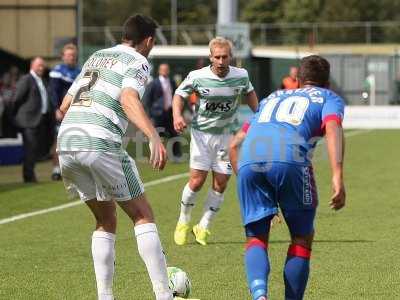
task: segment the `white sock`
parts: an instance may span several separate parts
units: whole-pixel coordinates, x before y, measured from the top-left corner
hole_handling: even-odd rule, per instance
[[[179,219],[179,223],[182,223],[187,224],[190,222],[191,218],[191,212],[195,204],[196,196],[197,196],[197,192],[192,191],[189,186],[189,183],[187,183],[184,188],[182,193],[181,208]]]
[[[199,224],[201,228],[207,229],[210,225],[211,222],[215,216],[215,215],[218,211],[224,199],[224,194],[222,193],[217,192],[211,189],[208,194],[207,200],[204,207],[204,212]]]
[[[135,226],[134,230],[137,241],[138,251],[145,264],[153,286],[153,290],[156,296],[156,300],[173,300],[172,292],[169,288],[168,283],[169,282],[167,272],[166,261],[158,234],[156,226],[154,223],[148,223]]]
[[[114,248],[115,242],[115,234],[102,231],[94,231],[92,237],[92,253],[97,284],[98,296],[98,300],[113,300],[113,293],[112,289],[113,281],[114,270],[115,252]]]

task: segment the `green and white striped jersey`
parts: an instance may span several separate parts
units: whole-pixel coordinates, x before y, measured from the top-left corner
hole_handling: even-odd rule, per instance
[[[194,92],[199,96],[199,100],[196,106],[195,115],[192,121],[192,126],[194,129],[215,134],[232,133],[238,130],[239,126],[237,111],[243,96],[254,90],[248,76],[248,72],[244,69],[230,66],[228,74],[224,78],[220,78],[212,72],[210,65],[201,69],[190,72],[186,78],[177,89],[174,93],[186,98]]]
[[[147,59],[132,48],[124,45],[118,45],[114,47],[97,51],[86,61],[80,74],[70,88],[68,92],[73,98],[71,105],[62,122],[58,135],[57,145],[58,151],[117,151],[121,149],[122,140],[128,125],[128,119],[120,103],[120,95],[123,88],[134,88],[142,98],[145,88],[145,84],[149,75],[149,67]]]

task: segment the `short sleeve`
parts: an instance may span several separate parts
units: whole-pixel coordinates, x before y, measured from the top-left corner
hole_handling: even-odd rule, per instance
[[[253,91],[254,89],[254,88],[249,78],[247,71],[246,70],[247,80],[246,88],[245,89],[247,94]]]
[[[249,78],[249,74],[246,70],[242,69],[243,70],[245,74],[242,74],[246,76],[246,85],[243,90],[245,94],[247,94],[255,90],[254,89],[254,88]]]
[[[322,122],[321,128],[324,128],[327,122],[332,120],[336,121],[339,125],[341,125],[344,115],[344,102],[342,98],[334,93],[329,91],[327,94],[326,100],[323,106],[321,118]]]
[[[77,78],[70,87],[67,92],[67,94],[72,95],[70,96],[75,97],[76,94],[79,88],[78,82],[79,80],[79,78]]]
[[[191,73],[188,74],[188,75],[182,82],[175,91],[175,95],[176,94],[184,98],[190,97],[188,96],[191,95],[194,90],[193,83],[193,77]]]
[[[139,60],[141,61],[136,61],[131,65],[128,66],[124,74],[121,88],[130,88],[135,89],[138,93],[141,99],[145,90],[145,86],[147,81],[149,77],[149,67],[148,62],[144,60]]]
[[[83,76],[83,71],[81,71],[73,82],[69,89],[68,88],[67,94],[72,95],[70,96],[75,97],[76,94],[80,87],[79,85],[79,81]]]
[[[247,94],[255,90],[254,89],[254,88],[251,82],[249,80],[248,83],[246,90]]]

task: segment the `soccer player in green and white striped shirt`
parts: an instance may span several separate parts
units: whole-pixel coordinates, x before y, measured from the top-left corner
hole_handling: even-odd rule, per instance
[[[92,237],[92,252],[99,300],[114,300],[112,289],[115,255],[116,201],[133,222],[139,253],[147,268],[157,300],[173,300],[172,292],[169,290],[166,263],[151,208],[145,197],[144,189],[133,159],[121,148],[122,140],[129,122],[133,123],[150,138],[151,162],[154,168],[162,169],[166,162],[166,152],[158,134],[146,114],[140,101],[144,91],[145,83],[149,75],[149,66],[146,58],[153,46],[157,25],[152,19],[141,15],[129,17],[124,26],[122,44],[95,52],[85,63],[81,73],[72,85],[63,101],[60,110],[65,114],[58,135],[58,149],[62,176],[67,190],[78,193],[81,199],[91,210],[96,220],[96,228]]]
[[[184,99],[194,92],[198,95],[199,101],[196,105],[195,115],[192,121],[190,152],[190,176],[189,181],[184,187],[181,200],[181,210],[174,236],[175,244],[182,245],[186,243],[187,234],[190,229],[189,224],[191,217],[191,212],[196,200],[197,193],[202,187],[209,171],[213,173],[212,186],[208,194],[203,215],[199,223],[192,228],[197,242],[203,245],[207,245],[207,238],[210,234],[209,227],[212,220],[219,209],[224,199],[223,195],[232,171],[228,155],[228,149],[230,138],[239,129],[237,111],[243,97],[253,111],[257,109],[258,101],[255,91],[249,79],[248,73],[245,69],[230,66],[232,55],[232,42],[218,36],[209,42],[211,65],[198,70],[192,71],[176,90],[173,100],[173,107],[174,127],[177,132],[181,133],[186,126],[182,113]]]

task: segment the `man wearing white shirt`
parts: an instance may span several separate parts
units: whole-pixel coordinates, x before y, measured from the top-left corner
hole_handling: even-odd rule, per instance
[[[49,98],[46,84],[43,79],[46,67],[45,61],[41,57],[36,57],[31,61],[30,72],[22,77],[17,84],[14,106],[13,110],[16,124],[20,129],[22,133],[24,149],[23,174],[23,180],[28,183],[37,181],[34,170],[35,162],[42,156],[48,153],[53,140],[52,135],[54,120],[54,110]]]
[[[162,63],[159,65],[158,72],[159,76],[157,77],[147,86],[143,101],[146,108],[152,121],[154,126],[160,130],[160,135],[172,138],[178,136],[173,126],[172,109],[172,99],[176,86],[175,82],[169,78],[170,70],[168,63]],[[172,159],[178,160],[181,156],[181,151],[179,142],[174,142],[172,149],[172,153],[168,154]]]

